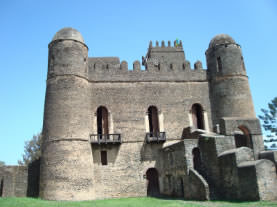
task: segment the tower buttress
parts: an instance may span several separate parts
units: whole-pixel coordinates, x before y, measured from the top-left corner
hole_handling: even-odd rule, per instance
[[[40,185],[40,197],[49,200],[87,200],[93,198],[93,184],[92,171],[93,163],[91,149],[89,141],[89,129],[90,125],[89,110],[88,71],[88,49],[81,35],[77,30],[70,28],[65,28],[58,31],[49,45],[48,69],[47,84],[44,111],[43,134]]]

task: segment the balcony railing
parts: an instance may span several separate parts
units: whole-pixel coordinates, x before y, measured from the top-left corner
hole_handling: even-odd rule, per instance
[[[121,144],[121,135],[119,134],[91,134],[90,137],[90,143],[95,144]]]
[[[155,142],[159,143],[160,142],[165,142],[166,140],[166,133],[164,132],[158,132],[154,133],[150,132],[151,133],[146,133],[146,139],[147,143],[151,143]]]

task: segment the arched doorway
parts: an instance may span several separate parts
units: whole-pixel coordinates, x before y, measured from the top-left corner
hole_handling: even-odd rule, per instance
[[[194,147],[196,148],[193,148],[192,152],[193,158],[193,166],[196,171],[201,174],[202,164],[200,151],[198,147]]]
[[[155,197],[159,196],[160,193],[159,186],[158,172],[156,168],[149,168],[146,173],[146,178],[148,182],[147,187],[147,196]]]
[[[3,195],[3,183],[4,185],[3,179],[1,179],[0,186],[0,197],[4,196]]]
[[[102,135],[105,135],[107,136],[109,134],[108,121],[108,111],[105,107],[101,106],[97,109],[97,133],[100,137],[101,140],[103,136],[104,137],[106,137]]]
[[[193,126],[198,129],[204,129],[204,125],[203,110],[202,106],[199,104],[193,104],[192,107],[191,111],[192,115]]]
[[[246,147],[253,148],[253,146],[250,132],[249,131],[245,126],[239,126],[240,131],[239,133],[235,133],[235,143],[237,148],[242,147]]]
[[[159,125],[158,113],[158,109],[154,106],[150,106],[148,109],[148,113],[149,125],[150,136],[154,137],[158,137],[160,132]]]

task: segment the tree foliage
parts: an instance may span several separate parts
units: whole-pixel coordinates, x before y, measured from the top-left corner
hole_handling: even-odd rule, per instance
[[[40,133],[36,134],[38,135],[33,135],[33,138],[30,140],[25,142],[24,150],[24,154],[22,156],[22,160],[18,160],[18,164],[21,165],[27,165],[34,161],[39,159],[41,155],[41,150],[42,134]]]
[[[0,167],[5,165],[5,162],[1,161],[0,162]]]
[[[268,104],[268,109],[261,109],[261,110],[263,113],[263,115],[259,115],[259,117],[263,122],[262,126],[267,133],[267,135],[265,135],[269,138],[264,141],[267,142],[272,142],[277,141],[277,97],[276,97],[269,103]]]

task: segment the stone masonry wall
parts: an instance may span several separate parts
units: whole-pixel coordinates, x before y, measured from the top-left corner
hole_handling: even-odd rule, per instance
[[[2,166],[4,167],[0,167],[0,177],[1,181],[3,178],[2,195],[4,197],[22,197],[27,196],[28,178],[28,168],[24,166]]]
[[[202,82],[116,82],[112,83],[104,82],[91,82],[91,107],[90,118],[91,134],[97,134],[97,124],[96,111],[99,106],[104,106],[108,109],[109,115],[109,133],[117,133],[121,134],[122,144],[119,146],[113,145],[104,147],[92,145],[94,182],[95,198],[114,197],[141,196],[146,196],[147,181],[144,176],[148,168],[155,167],[161,175],[164,171],[162,164],[158,162],[162,145],[157,143],[149,144],[145,142],[145,138],[149,125],[147,111],[148,107],[152,105],[156,106],[159,112],[160,132],[166,132],[167,142],[181,139],[183,128],[190,126],[189,114],[191,107],[194,103],[200,103],[206,111],[208,115],[209,129],[211,126],[211,121],[208,91],[208,82]],[[100,160],[100,153],[101,149],[107,151],[108,159],[108,165],[102,166]],[[163,180],[160,176],[160,190],[163,191],[164,184]],[[178,195],[181,195],[179,190]]]

